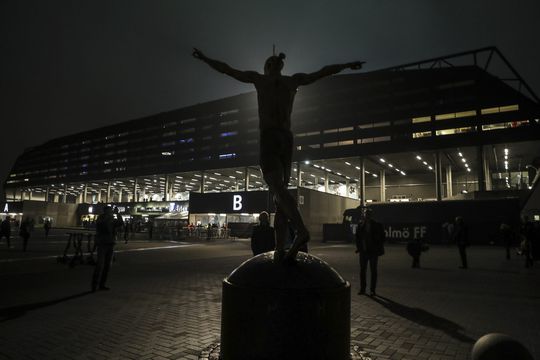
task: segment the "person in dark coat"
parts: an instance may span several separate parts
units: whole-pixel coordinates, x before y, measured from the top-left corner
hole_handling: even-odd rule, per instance
[[[10,216],[8,216],[1,222],[0,227],[0,240],[4,237],[6,237],[7,243],[8,250],[11,246],[10,242],[11,232],[11,221]]]
[[[383,225],[377,222],[372,219],[372,209],[365,207],[360,208],[361,214],[360,221],[357,228],[355,236],[356,244],[356,251],[359,255],[360,271],[360,290],[357,294],[361,295],[366,293],[366,277],[367,267],[369,263],[371,276],[370,287],[370,296],[376,295],[378,257],[384,255],[384,245],[385,235]]]
[[[500,226],[500,231],[503,243],[505,247],[506,251],[506,259],[510,261],[511,246],[512,248],[513,240],[513,234],[512,229],[508,223],[504,222],[502,222]]]
[[[46,219],[43,226],[45,233],[45,238],[48,239],[48,237],[51,227],[51,223],[50,219]]]
[[[457,216],[455,219],[455,224],[452,236],[453,241],[455,242],[458,247],[462,265],[459,267],[462,269],[467,269],[468,267],[466,249],[470,244],[468,234],[468,228],[461,216]]]
[[[254,256],[266,252],[271,251],[275,249],[275,237],[274,228],[270,226],[269,219],[269,214],[264,211],[259,214],[259,225],[254,226],[251,238],[251,248]]]
[[[31,233],[33,229],[33,225],[32,221],[28,218],[25,218],[21,223],[19,234],[22,237],[23,241],[23,251],[25,252],[27,249],[28,241],[30,237]]]
[[[411,268],[419,268],[420,266],[420,257],[422,252],[427,250],[427,245],[423,243],[421,239],[411,239],[407,244],[407,251],[409,254],[413,259]]]
[[[114,252],[115,240],[116,236],[115,231],[115,220],[111,206],[105,206],[103,214],[99,215],[96,224],[96,231],[95,240],[97,248],[97,260],[94,271],[92,281],[92,292],[95,292],[99,285],[99,290],[110,290],[106,285],[107,278]]]

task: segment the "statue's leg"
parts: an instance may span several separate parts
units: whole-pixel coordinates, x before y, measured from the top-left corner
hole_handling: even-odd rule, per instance
[[[276,250],[284,247],[285,240],[287,236],[288,228],[287,220],[289,220],[296,231],[296,237],[286,257],[292,260],[296,257],[299,247],[309,241],[309,233],[303,221],[294,198],[288,191],[287,186],[289,181],[291,169],[293,145],[292,134],[284,132],[268,132],[261,135],[261,156],[260,161],[263,177],[273,195],[276,206],[276,214],[274,222],[276,233]]]
[[[283,181],[283,172],[277,171],[271,171],[273,172],[263,173],[264,178],[270,189],[274,193],[274,197],[276,205],[276,216],[274,222],[276,233],[276,245],[284,244],[288,230],[287,223],[288,218],[296,231],[296,237],[291,248],[287,254],[286,258],[293,260],[298,252],[298,249],[310,239],[309,233],[303,221],[294,198],[288,191]]]
[[[287,218],[283,212],[279,207],[276,202],[276,211],[274,219],[274,225],[276,245],[274,259],[278,261],[284,260],[285,252],[285,242],[287,238]]]

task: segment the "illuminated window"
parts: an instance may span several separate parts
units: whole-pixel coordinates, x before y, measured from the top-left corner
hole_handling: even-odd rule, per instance
[[[220,137],[224,137],[233,136],[237,135],[238,133],[237,131],[233,131],[231,132],[225,132],[220,134]]]
[[[437,130],[436,133],[437,136],[441,136],[457,134],[470,132],[474,131],[474,128],[472,127],[464,127],[460,128],[446,129],[441,130]]]
[[[418,138],[427,137],[431,136],[431,131],[426,131],[422,132],[417,132],[413,133],[413,138]]]
[[[443,120],[454,119],[455,117],[455,113],[450,113],[448,114],[443,114],[435,115],[435,119],[436,121]]]
[[[485,131],[495,130],[499,129],[512,128],[529,125],[529,121],[527,119],[523,121],[503,122],[499,123],[484,125],[482,125],[482,130]]]
[[[426,116],[422,117],[412,118],[412,123],[419,123],[428,122],[432,119],[431,118],[430,116]]]
[[[499,107],[496,107],[481,109],[481,114],[484,115],[497,113],[502,112],[516,111],[519,110],[519,106],[520,105],[516,104],[515,105],[511,105]]]

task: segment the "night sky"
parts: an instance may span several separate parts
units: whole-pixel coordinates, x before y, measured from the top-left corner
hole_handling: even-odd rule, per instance
[[[192,46],[198,46],[207,56],[222,60],[239,69],[262,71],[263,62],[272,52],[272,44],[276,44],[277,51],[286,53],[284,73],[312,72],[327,64],[366,60],[365,71],[492,45],[497,46],[538,94],[540,90],[540,59],[538,15],[540,11],[540,0],[391,1],[387,0],[237,1],[205,0],[189,1],[91,0],[83,1],[3,0],[0,5],[0,89],[1,143],[0,179],[3,183],[16,158],[25,148],[41,144],[53,138],[253,90],[251,86],[239,83],[214,71],[191,57]]]

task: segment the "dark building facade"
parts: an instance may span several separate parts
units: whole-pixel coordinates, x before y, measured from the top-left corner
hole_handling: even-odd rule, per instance
[[[453,198],[470,192],[527,190],[533,176],[528,170],[538,167],[536,156],[540,153],[540,108],[538,98],[495,47],[477,50],[366,73],[334,76],[300,89],[297,94],[292,119],[292,129],[295,136],[294,175],[290,184],[352,198],[375,202]],[[7,201],[34,200],[71,203],[124,202],[184,200],[192,192],[215,192],[261,190],[265,188],[258,170],[258,120],[256,94],[252,92],[192,106],[52,140],[24,152],[17,160],[4,184]],[[490,68],[511,74],[503,79]]]

